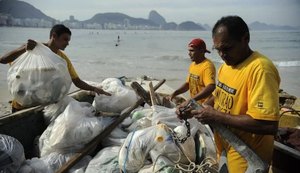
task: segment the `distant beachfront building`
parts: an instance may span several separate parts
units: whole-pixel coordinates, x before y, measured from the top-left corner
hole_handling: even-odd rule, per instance
[[[52,27],[55,21],[48,21],[43,19],[31,18],[24,18],[26,19],[19,18],[15,18],[9,15],[5,14],[0,14],[0,26],[13,26],[30,27],[40,27],[45,28]]]

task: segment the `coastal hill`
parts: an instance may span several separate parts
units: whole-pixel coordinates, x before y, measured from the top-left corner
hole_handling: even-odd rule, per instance
[[[211,26],[204,24],[196,23],[192,21],[185,21],[178,24],[174,22],[169,22],[155,10],[150,11],[148,19],[138,18],[131,17],[125,14],[121,13],[98,13],[89,19],[82,21],[76,20],[74,16],[70,15],[69,19],[62,21],[57,20],[45,14],[41,11],[30,4],[26,2],[17,0],[0,0],[0,26],[11,26],[34,27],[51,27],[55,24],[62,23],[72,28],[102,29],[140,29],[163,30],[211,30]],[[289,26],[279,26],[262,23],[257,21],[249,24],[249,28],[252,30],[293,30],[300,29],[295,27]]]
[[[293,30],[297,29],[297,28],[289,26],[283,25],[284,26],[279,26],[275,25],[267,24],[256,21],[252,23],[249,25],[249,29],[250,28],[254,30]]]
[[[22,1],[12,0],[0,0],[0,14],[7,14],[15,18],[25,19],[28,18],[43,19],[49,21],[56,20],[46,15],[38,9],[28,3]]]
[[[110,23],[121,25],[126,25],[126,26],[130,25],[134,25],[134,26],[138,25],[143,25],[147,26],[158,27],[159,25],[150,20],[145,19],[141,18],[134,18],[124,14],[120,13],[98,13],[90,19],[88,20],[83,21],[84,24],[91,24],[95,23],[103,25]]]

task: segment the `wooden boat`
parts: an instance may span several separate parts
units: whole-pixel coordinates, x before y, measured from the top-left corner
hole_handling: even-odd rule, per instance
[[[298,133],[299,135],[293,137],[296,137],[298,141],[298,146],[300,142],[300,105],[300,100],[297,100],[297,98],[288,94],[284,92],[280,92],[280,103],[282,108],[281,111],[281,115],[279,123],[279,128],[274,146],[273,158],[272,165],[272,170],[274,173],[279,172],[279,173],[284,172],[282,173],[294,172],[300,169],[300,152],[298,148],[298,150],[293,146],[287,143],[287,138],[289,138],[288,134],[286,133],[286,129],[292,130]]]
[[[34,150],[36,137],[42,134],[46,127],[43,116],[43,106],[38,106],[30,108],[18,112],[0,117],[0,134],[5,134],[13,137],[19,140],[23,146],[25,151],[25,155],[27,159],[37,156]],[[300,161],[300,152],[290,147],[279,142],[275,141],[275,147],[271,172],[293,172],[290,170],[298,170]],[[132,110],[134,110],[137,106],[142,104],[146,100],[140,99],[136,104],[131,106],[127,111],[120,116],[98,136],[92,141],[86,145],[86,147],[72,158],[61,168],[56,172],[66,172],[79,160],[85,155],[89,153],[98,147],[99,149],[99,141],[109,134],[112,130],[128,116]],[[216,151],[212,132],[208,125],[202,125],[200,130],[195,138],[196,146],[197,163],[199,164],[204,157],[210,157],[216,159]],[[155,92],[161,96],[165,96],[171,94],[174,90],[161,81],[145,78],[143,79],[126,81],[126,85],[131,86],[133,82],[138,82],[141,87],[146,91],[150,91],[149,84],[151,81],[158,91]],[[92,103],[94,96],[88,92],[80,90],[69,94],[72,97],[81,102],[87,102]],[[178,103],[186,99],[182,96],[177,98]],[[147,102],[151,102],[149,97]]]
[[[26,109],[10,114],[5,115],[0,118],[0,134],[3,134],[11,136],[17,139],[23,145],[26,159],[30,159],[38,156],[34,149],[36,144],[37,136],[41,135],[47,127],[43,117],[43,106],[38,106]],[[110,125],[93,140],[86,145],[84,149],[77,153],[61,168],[56,172],[66,172],[77,162],[84,156],[88,154],[93,155],[93,151],[101,149],[99,142],[103,139],[119,124],[127,117],[129,116],[130,112],[140,105],[144,103],[144,99],[140,99],[136,104],[131,106],[124,112]],[[196,133],[195,142],[198,147],[196,147],[196,153],[197,157],[196,159],[198,163],[206,157],[213,158],[216,160],[216,151],[214,143],[213,135],[211,129],[206,125],[200,128],[202,130]],[[162,97],[166,95],[171,93],[173,90],[165,84],[164,85],[165,80],[160,81],[154,80],[142,79],[144,80],[130,80],[126,81],[126,85],[130,86],[134,82],[135,84],[139,83],[139,84],[144,90],[149,90],[149,85],[150,81],[154,86],[155,85],[154,89],[157,89],[156,93]],[[80,90],[70,94],[72,97],[81,102],[87,102],[92,103],[95,97],[89,92]],[[185,99],[182,97],[178,97],[175,99],[179,102]]]

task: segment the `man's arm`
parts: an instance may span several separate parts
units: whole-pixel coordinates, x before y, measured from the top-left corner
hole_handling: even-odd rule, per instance
[[[100,95],[101,94],[102,94],[106,95],[111,96],[111,94],[101,89],[90,85],[83,81],[79,78],[74,78],[76,79],[72,79],[72,81],[76,87],[80,88],[81,89],[95,92]]]
[[[235,128],[243,130],[249,132],[258,134],[269,135],[275,135],[278,127],[278,121],[257,120],[253,118],[249,115],[241,115],[235,116],[225,113],[217,111],[211,107],[209,106],[199,110],[192,111],[192,113],[196,119],[203,123],[218,123]]]
[[[200,92],[195,96],[193,97],[195,98],[191,98],[197,101],[201,99],[203,99],[209,97],[211,94],[215,89],[215,84],[210,84],[208,85]]]
[[[0,63],[5,64],[11,63],[12,62],[16,59],[22,54],[25,52],[26,52],[26,44],[25,44],[20,47],[10,52],[9,52],[1,57],[0,59]]]
[[[186,81],[183,85],[173,92],[170,96],[170,100],[171,100],[177,96],[178,95],[184,93],[189,90],[189,85]]]
[[[14,50],[9,52],[1,57],[0,59],[0,63],[5,64],[10,63],[12,62],[25,52],[27,51],[25,50],[31,50],[35,47],[37,43],[33,40],[29,39],[26,44],[25,44],[18,48]]]

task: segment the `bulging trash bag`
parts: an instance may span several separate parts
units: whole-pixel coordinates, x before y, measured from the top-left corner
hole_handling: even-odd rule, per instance
[[[100,95],[96,95],[93,104],[97,111],[112,112],[120,113],[121,112],[128,107],[132,106],[133,105],[137,102],[138,98],[138,97],[134,90],[131,88],[122,84],[122,83],[123,82],[116,78],[108,78],[101,82],[100,87],[101,85],[102,89],[112,94],[111,96],[107,96],[102,94]]]
[[[62,99],[68,92],[70,88],[71,84],[71,78],[69,74],[66,61],[54,53],[47,47],[41,43],[38,43],[34,49],[30,51],[27,51],[12,63],[12,65],[8,71],[7,77],[8,81],[8,87],[11,94],[14,99],[20,104],[27,107],[36,105],[54,103]]]
[[[58,116],[47,128],[40,137],[39,142],[39,148],[42,157],[52,152],[65,153],[75,152],[82,148],[96,136],[105,128],[105,125],[101,119],[95,116],[95,109],[90,103],[86,102],[71,101],[65,109],[63,113]]]
[[[166,155],[173,160],[178,160],[180,150],[173,141],[173,140],[168,127],[163,124],[158,124],[160,125],[153,126],[143,129],[132,132],[128,135],[123,145],[120,150],[119,155],[119,161],[120,169],[125,172],[137,172],[143,167],[147,157],[148,157],[151,150],[156,150]]]
[[[16,172],[24,161],[25,161],[24,149],[21,143],[16,139],[10,136],[4,135],[5,134],[0,134],[0,172],[7,173]]]
[[[63,99],[56,103],[54,103],[44,107],[43,111],[44,115],[44,122],[48,125],[53,121],[64,111],[67,106],[71,101],[75,101],[75,99],[67,95]]]
[[[89,163],[85,171],[85,173],[120,173],[120,171],[118,161],[118,155],[120,148],[119,146],[111,146],[113,147],[108,147],[104,148],[100,151],[97,154]]]
[[[47,155],[46,156],[39,158],[35,157],[31,159],[26,160],[18,171],[17,173],[53,173],[59,170],[74,154],[75,153],[63,154],[62,154],[54,152]],[[84,172],[85,169],[92,158],[88,155],[86,155],[70,169],[69,169],[68,173],[75,173]]]

